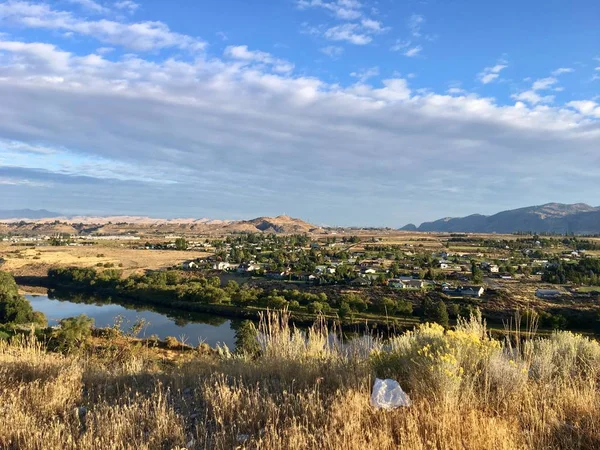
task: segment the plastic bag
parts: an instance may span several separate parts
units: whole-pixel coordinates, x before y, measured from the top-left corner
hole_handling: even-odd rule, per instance
[[[374,384],[371,397],[371,405],[376,408],[383,409],[394,409],[398,407],[407,407],[411,405],[410,398],[402,389],[398,382],[392,379],[387,379],[383,380],[377,378]]]

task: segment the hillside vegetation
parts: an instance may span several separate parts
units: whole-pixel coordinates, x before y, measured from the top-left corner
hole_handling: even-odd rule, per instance
[[[479,318],[460,322],[454,331],[427,324],[387,342],[367,337],[344,344],[329,337],[327,331],[317,323],[306,335],[288,326],[286,314],[263,317],[256,344],[253,326],[248,324],[238,352],[203,353],[179,363],[157,361],[151,348],[137,344],[118,351],[82,344],[69,353],[51,353],[31,336],[14,337],[10,342],[0,341],[0,409],[7,420],[0,421],[0,449],[299,449],[459,449],[592,449],[600,447],[600,397],[598,387],[600,368],[600,344],[572,333],[559,332],[546,339],[517,339],[518,345],[491,340]],[[413,399],[410,407],[387,411],[377,410],[369,405],[370,392],[375,376],[396,378]]]

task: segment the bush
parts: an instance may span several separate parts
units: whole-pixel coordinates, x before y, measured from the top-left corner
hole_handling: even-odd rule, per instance
[[[172,336],[167,336],[165,339],[165,343],[167,348],[172,349],[178,348],[180,345],[180,343],[177,338],[176,338]]]
[[[73,350],[76,347],[84,344],[91,335],[94,319],[88,317],[82,314],[76,317],[64,319],[60,321],[60,327],[54,331],[53,336],[55,342],[59,349],[67,351]]]
[[[377,377],[387,377],[399,380],[401,385],[421,394],[430,393],[439,398],[456,395],[463,382],[469,386],[473,378],[480,377],[491,356],[501,353],[500,343],[488,337],[479,318],[473,318],[470,322],[460,321],[456,331],[451,330],[445,331],[444,327],[438,324],[422,324],[416,330],[391,339],[387,346],[373,353],[372,362]]]

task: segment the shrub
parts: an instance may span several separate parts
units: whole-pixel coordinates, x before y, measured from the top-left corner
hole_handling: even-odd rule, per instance
[[[167,336],[165,339],[165,343],[167,348],[172,349],[178,348],[180,345],[180,343],[176,337],[171,336]]]
[[[462,384],[470,384],[473,378],[481,376],[482,370],[491,356],[500,352],[500,343],[486,336],[485,329],[479,318],[474,317],[469,321],[460,321],[456,330],[445,331],[444,327],[438,324],[423,324],[413,331],[391,339],[388,345],[372,354],[372,362],[377,376],[395,378],[410,389],[423,394],[429,392],[439,398],[454,398]]]
[[[82,314],[76,317],[67,318],[60,321],[60,327],[54,331],[53,336],[55,342],[59,349],[67,351],[73,350],[77,346],[83,345],[91,335],[94,319],[88,317]]]

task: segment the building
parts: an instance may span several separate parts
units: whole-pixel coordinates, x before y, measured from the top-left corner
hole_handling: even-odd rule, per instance
[[[542,298],[554,298],[559,297],[562,295],[560,291],[552,289],[538,289],[535,294],[537,297]]]
[[[182,263],[182,268],[185,270],[190,270],[198,268],[198,264],[194,261],[186,261]]]
[[[399,289],[403,289],[407,288],[407,286],[405,282],[403,280],[395,278],[393,278],[388,280],[388,286],[394,288]]]
[[[408,280],[404,280],[405,284],[410,288],[416,289],[420,289],[424,288],[425,284],[426,283],[422,280],[416,279],[412,279]]]
[[[359,277],[355,279],[350,282],[351,285],[364,286],[368,286],[371,284],[369,280],[368,279]]]
[[[252,263],[241,263],[237,268],[237,272],[242,273],[254,272],[260,269],[260,266],[256,264]]]
[[[455,288],[449,286],[445,286],[442,290],[445,294],[450,296],[469,297],[478,298],[482,296],[485,291],[482,286],[459,286]]]
[[[231,264],[227,262],[218,262],[213,265],[213,269],[216,270],[223,270],[221,271],[230,270],[238,267],[236,266],[238,265]]]

